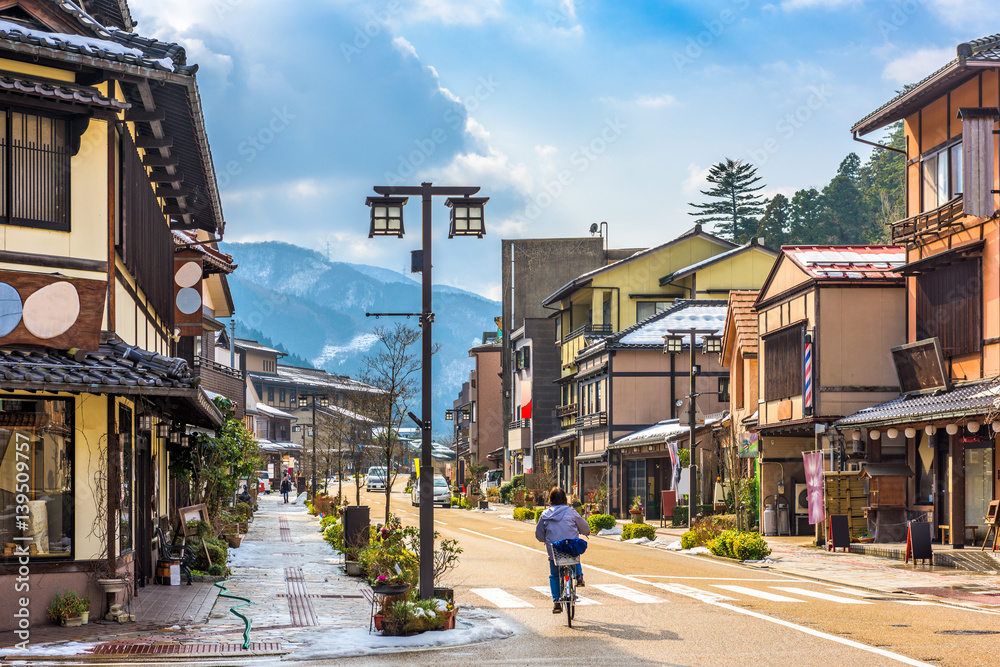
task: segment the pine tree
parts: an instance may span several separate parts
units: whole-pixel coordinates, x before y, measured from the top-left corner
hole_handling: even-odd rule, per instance
[[[889,225],[905,217],[904,182],[905,156],[897,152],[883,149],[875,149],[860,172],[860,187],[868,207],[874,219],[874,230],[878,231],[873,241],[882,243],[889,242]],[[898,149],[905,149],[905,140],[902,121],[892,125],[888,140],[883,144]]]
[[[763,196],[756,193],[766,186],[757,183],[761,180],[752,164],[727,158],[711,167],[706,180],[715,186],[700,193],[715,200],[704,203],[688,203],[699,211],[688,213],[698,218],[701,223],[715,222],[715,233],[738,244],[745,243],[756,234],[757,219],[763,214],[766,200]]]
[[[797,190],[790,203],[790,214],[788,240],[788,244],[821,244],[827,242],[822,228],[825,220],[821,195],[815,188]]]
[[[838,169],[838,173],[824,189],[822,193],[824,207],[829,215],[829,220],[826,231],[829,238],[828,244],[868,244],[877,234],[872,216],[859,187],[860,159],[855,153],[850,153],[842,162]]]
[[[780,193],[771,198],[763,215],[758,224],[757,236],[763,238],[763,245],[769,248],[776,249],[787,243],[791,216],[791,206],[789,200]]]

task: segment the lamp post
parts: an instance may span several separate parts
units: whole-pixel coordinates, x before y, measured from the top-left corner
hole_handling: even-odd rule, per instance
[[[312,412],[311,424],[312,432],[312,467],[311,490],[310,496],[314,500],[317,493],[317,448],[316,443],[318,432],[316,420],[316,408],[317,398],[319,398],[320,406],[326,408],[329,404],[329,398],[324,394],[304,394],[300,393],[298,396],[298,404],[300,408],[305,408],[311,404]]]
[[[684,336],[689,336],[689,403],[688,408],[689,430],[689,484],[688,515],[687,526],[691,527],[694,519],[696,502],[697,467],[694,462],[694,452],[696,444],[696,398],[699,394],[696,390],[696,378],[700,373],[700,368],[695,363],[696,336],[702,336],[703,350],[704,354],[718,354],[721,350],[721,340],[717,335],[718,329],[705,329],[692,328],[688,329],[672,329],[668,330],[669,335],[664,337],[665,342],[664,353],[682,353],[684,342]]]
[[[421,369],[421,418],[417,423],[421,430],[421,442],[419,490],[421,498],[433,498],[433,465],[431,441],[432,409],[432,374],[431,370],[433,313],[432,306],[432,197],[447,196],[445,203],[451,209],[449,238],[456,236],[475,236],[481,239],[485,233],[484,206],[489,198],[471,196],[479,193],[479,186],[457,187],[442,187],[425,182],[418,186],[377,186],[373,188],[380,197],[368,197],[366,203],[371,209],[370,238],[377,236],[404,236],[404,228],[402,211],[410,196],[420,196],[422,204],[422,240],[419,255],[414,252],[413,269],[422,273],[422,307],[420,315],[422,346]],[[433,566],[434,550],[433,503],[421,502],[419,506],[420,553],[419,558],[420,595],[423,600],[433,598]]]

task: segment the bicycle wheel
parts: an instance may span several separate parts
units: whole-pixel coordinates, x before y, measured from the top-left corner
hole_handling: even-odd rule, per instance
[[[572,622],[575,612],[575,573],[574,568],[567,566],[562,566],[561,571],[563,601],[563,606],[566,617],[568,627],[572,628]]]

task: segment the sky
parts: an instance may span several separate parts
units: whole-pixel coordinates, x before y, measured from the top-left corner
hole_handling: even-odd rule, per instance
[[[866,159],[871,150],[851,139],[850,126],[890,99],[904,84],[914,83],[954,58],[957,44],[1000,31],[1000,4],[992,0],[787,0],[767,3],[745,0],[253,0],[131,0],[138,33],[182,44],[197,73],[227,225],[226,242],[280,240],[319,250],[333,260],[368,264],[408,272],[410,251],[420,247],[420,205],[413,199],[404,210],[407,237],[368,239],[369,211],[364,202],[376,185],[478,185],[487,197],[485,239],[447,238],[448,210],[437,197],[433,214],[434,281],[500,299],[500,239],[588,236],[591,224],[606,221],[611,247],[649,247],[672,239],[694,225],[687,202],[702,201],[708,167],[728,157],[754,163],[769,195],[825,185],[851,150]]]

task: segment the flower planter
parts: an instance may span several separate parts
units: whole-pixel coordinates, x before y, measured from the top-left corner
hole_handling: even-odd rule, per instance
[[[67,627],[76,627],[81,626],[83,621],[81,616],[73,616],[71,617],[63,617],[61,620],[61,625]]]
[[[478,503],[478,508],[482,510],[488,509],[489,507],[489,501],[485,499],[481,499]]]
[[[629,514],[631,515],[631,522],[639,524],[645,523],[642,514],[642,510],[629,510]]]
[[[399,596],[403,595],[409,591],[410,587],[410,583],[404,583],[400,584],[379,584],[372,586],[372,590],[375,594],[388,597],[391,596]]]
[[[362,576],[363,572],[361,565],[357,561],[345,560],[345,566],[346,574],[350,576]]]
[[[453,588],[443,587],[435,587],[433,590],[433,594],[434,598],[441,599],[453,604],[454,604],[454,592]]]
[[[454,609],[439,613],[445,616],[445,621],[443,625],[435,630],[441,631],[455,629],[456,625],[456,616],[457,610]]]
[[[88,624],[89,622],[89,609],[88,611],[84,611],[80,612],[80,616],[82,624]]]
[[[117,594],[125,590],[127,583],[124,579],[98,579],[98,583],[101,587],[104,593]]]
[[[233,533],[226,533],[222,535],[226,541],[231,548],[236,548],[240,547],[242,542],[243,536],[239,534]]]

